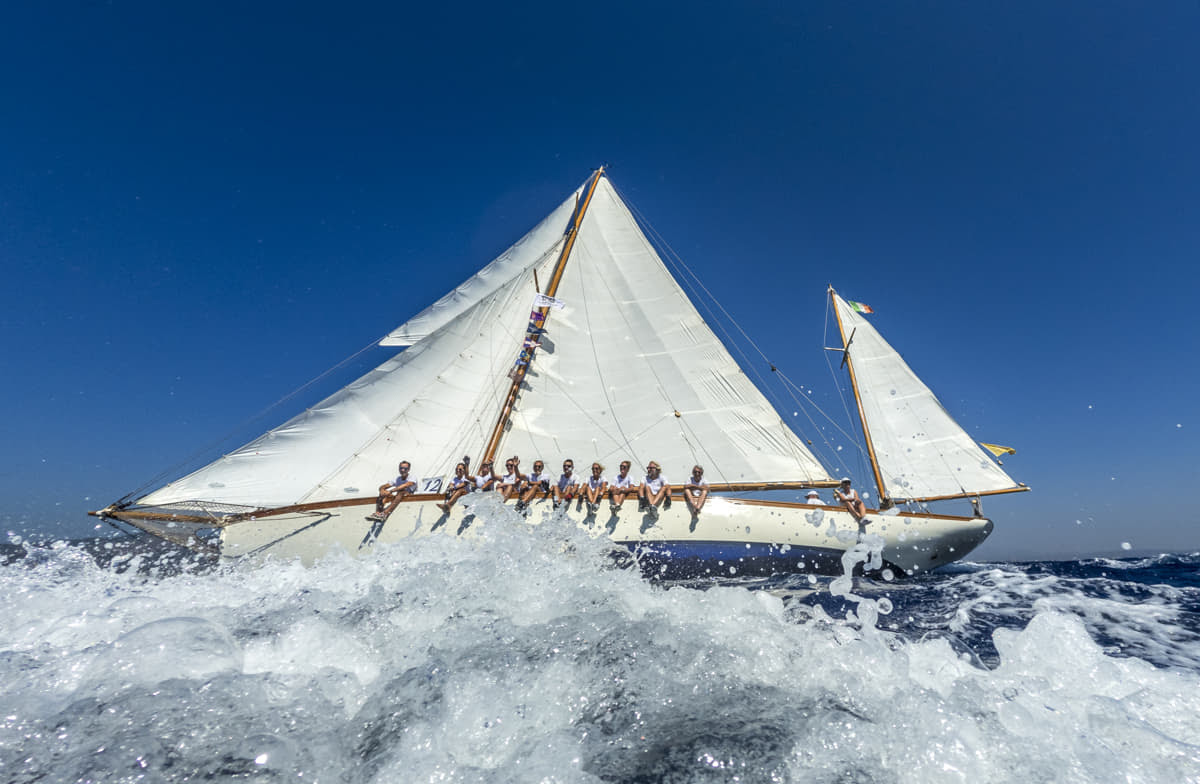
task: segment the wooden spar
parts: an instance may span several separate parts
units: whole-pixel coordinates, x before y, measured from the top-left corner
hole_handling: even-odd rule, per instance
[[[1025,492],[1031,490],[1028,486],[1022,485],[1021,486],[996,490],[954,494],[938,496],[907,499],[909,501],[922,503],[935,501],[959,499],[968,499],[994,495],[999,495],[1020,492]]]
[[[844,344],[844,352],[843,360],[849,372],[852,388],[856,401],[864,434],[866,448],[881,502],[888,498],[867,423],[864,407],[860,396],[853,363],[849,353],[849,343],[846,337],[839,310],[833,298],[837,295],[831,285],[829,291],[830,299]]]
[[[550,281],[544,294],[550,297],[554,297],[561,281],[563,273],[581,224],[597,185],[605,170],[601,166],[594,174],[590,185],[567,230],[567,236],[557,261]],[[501,439],[511,417],[523,381],[526,375],[529,364],[517,367],[513,375],[513,380],[495,425],[477,465],[493,461]],[[548,314],[549,308],[544,306],[538,309],[544,315]]]
[[[260,519],[287,514],[312,512],[354,506],[374,505],[377,500],[375,496],[311,502],[217,516],[213,515],[179,514],[160,509],[149,508],[139,509],[108,509],[88,512],[92,517],[109,517],[120,520],[152,520],[183,523],[212,528],[220,528],[252,519]],[[792,490],[837,487],[837,482],[833,480],[817,480],[810,482],[780,481],[770,482],[709,483],[710,492],[745,492],[779,490]],[[401,503],[441,501],[444,495],[438,493],[414,493],[404,497]],[[682,497],[682,487],[676,487],[672,494]]]
[[[252,520],[262,520],[287,514],[300,514],[347,507],[373,505],[376,500],[373,496],[301,504],[216,517],[170,513],[164,510],[136,509],[89,511],[90,516],[114,519],[182,545],[194,547],[185,541],[197,529],[219,529]],[[709,486],[713,492],[736,491],[778,490],[836,486],[833,481],[816,482],[714,483]],[[767,507],[842,508],[836,504],[810,505],[804,502],[726,497],[729,502]],[[442,494],[420,493],[405,496],[401,503],[431,503],[442,500]],[[145,526],[152,522],[182,524],[184,527],[178,537],[174,537],[157,526],[152,529]],[[965,521],[973,518],[918,512],[903,512],[904,517],[961,519]],[[1030,489],[1023,487],[977,494],[989,495],[1025,491]],[[673,497],[682,499],[684,491],[680,486],[672,490]],[[868,509],[868,514],[878,514],[877,510]],[[922,501],[939,499],[912,499]],[[946,496],[953,499],[961,496]]]

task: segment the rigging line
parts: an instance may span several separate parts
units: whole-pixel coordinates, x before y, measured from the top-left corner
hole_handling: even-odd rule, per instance
[[[390,330],[382,336],[373,340],[354,353],[294,390],[236,425],[228,432],[217,439],[203,446],[183,459],[169,466],[114,503],[120,504],[140,494],[148,488],[167,477],[178,473],[184,468],[203,456],[217,449],[253,423],[262,419],[280,406],[355,360],[365,353],[377,347],[394,330]],[[518,278],[531,267],[544,262],[545,258],[553,253],[561,240],[556,240],[538,259],[515,275],[514,279]],[[272,428],[268,433],[276,429]]]
[[[826,421],[840,432],[844,437],[854,440],[856,436],[848,432],[815,402],[807,396],[802,394],[797,397],[793,389],[803,392],[802,388],[790,380],[781,370],[779,374],[782,382],[788,387],[794,400],[798,403],[802,409],[809,405],[824,417]],[[805,410],[806,416],[814,426],[818,426]],[[824,438],[827,444],[829,439]]]
[[[763,361],[772,364],[770,360],[734,318],[728,312],[711,292],[704,286],[703,282],[688,269],[677,252],[641,213],[634,207],[630,207],[669,252],[673,256],[678,260],[680,264],[695,280],[696,284],[705,294],[721,311],[733,326],[736,327],[748,344],[762,357]]]
[[[859,419],[852,415],[847,404],[845,391],[840,382],[837,370],[835,370],[829,356],[829,352],[824,352],[826,362],[834,388],[838,390],[839,395],[847,422],[851,423],[852,428]],[[828,327],[829,307],[826,310],[826,334],[824,336],[827,342],[828,334]],[[854,439],[858,438],[856,427]]]
[[[726,335],[728,334],[720,320],[709,304],[711,302],[720,308],[720,304],[712,294],[700,283],[697,275],[683,262],[682,258],[641,212],[637,209],[636,205],[631,202],[618,190],[618,194],[624,203],[637,218],[639,223],[644,226],[647,230],[667,252],[666,256],[668,261],[673,261],[678,268],[687,275],[680,281],[696,290],[702,291],[706,296],[702,298],[697,296],[696,301],[700,302],[714,316],[713,322],[717,324]],[[740,344],[729,336],[727,343],[745,356]],[[721,308],[730,322],[734,322],[732,317]],[[749,366],[754,367],[755,363],[746,362]],[[752,344],[747,335],[747,341]],[[651,249],[654,250],[652,242]]]
[[[595,334],[591,327],[591,315],[587,296],[579,296],[583,306],[583,313],[594,361],[600,380],[599,384],[603,393],[609,411],[616,412],[605,380],[596,345]],[[621,422],[622,417],[613,416],[614,423],[623,443],[628,447],[628,441]],[[607,276],[600,274],[598,279],[614,302],[616,298],[609,284]],[[588,254],[585,246],[580,246],[579,270],[583,269],[582,265],[588,260]],[[581,275],[580,282],[586,289],[586,284]]]
[[[589,422],[595,426],[596,431],[607,437],[610,441],[619,441],[620,439],[614,438],[606,427],[586,408],[571,394],[567,387],[563,385],[558,380],[546,376],[545,381],[548,386],[555,389],[583,415]]]
[[[831,424],[844,434],[850,443],[854,444],[860,453],[860,463],[862,448],[857,437],[847,434],[843,428],[814,402],[806,396],[797,396],[794,390],[795,384],[784,376],[753,340],[704,285],[697,275],[690,269],[670,244],[632,204],[629,209],[635,212],[648,230],[668,252],[667,259],[673,262],[684,274],[684,283],[690,287],[702,291],[706,296],[696,298],[712,313],[709,302],[715,304],[734,327],[741,333],[745,340],[781,378],[785,379],[784,387],[794,402],[802,408],[805,401],[816,409]],[[713,318],[716,324],[727,337],[727,343],[744,358],[746,358],[740,342],[732,339],[720,319]],[[747,365],[768,392],[774,385],[767,385],[756,364],[747,361]],[[849,471],[848,467],[825,435],[820,436],[830,449],[837,463]],[[817,431],[822,433],[806,409],[806,417]],[[828,332],[828,311],[827,307],[825,331]],[[845,408],[844,393],[841,400]],[[847,420],[851,419],[847,411]]]
[[[383,337],[375,339],[354,353],[248,418],[239,423],[219,438],[203,446],[181,460],[167,467],[135,489],[119,499],[114,504],[120,504],[131,498],[138,496],[149,487],[178,472],[203,456],[217,450],[241,431],[265,417],[284,403],[295,397],[367,352],[377,347]],[[269,433],[278,428],[272,428]]]
[[[860,434],[859,428],[863,427],[861,421],[851,415],[847,406],[845,390],[838,381],[837,373],[827,353],[826,361],[832,380],[839,393],[848,420],[855,429],[855,434],[851,436],[842,431],[858,450],[858,470],[862,473],[873,476],[873,472],[863,462],[865,456],[865,434]],[[848,474],[854,474],[843,462]]]
[[[690,423],[682,416],[680,420],[681,429],[691,432],[692,436],[696,438],[696,442],[700,444],[699,449],[706,458],[706,462],[717,472],[719,473],[723,481],[729,482],[729,479],[720,465],[708,450],[702,439],[697,436]],[[685,431],[684,436],[685,441],[692,449],[693,459],[696,460],[696,448]],[[699,464],[698,459],[695,464]]]
[[[799,409],[804,411],[806,417],[818,433],[821,440],[831,453],[836,464],[844,469],[843,473],[848,472],[849,468],[844,461],[835,445],[830,441],[828,435],[815,422],[804,403],[814,408],[839,432],[845,437],[848,442],[856,447],[859,452],[863,452],[863,447],[858,442],[857,436],[847,432],[815,402],[802,395],[799,399],[800,404]],[[787,377],[781,373],[781,379],[785,384],[795,387],[796,385]]]
[[[699,441],[689,422],[686,429],[690,431],[693,438],[689,438],[687,431],[682,434],[694,460],[698,451],[703,453],[714,470],[723,474],[722,468],[705,446],[701,446],[698,450],[692,439]],[[584,315],[588,328],[589,339],[597,369],[600,370],[600,364],[595,342],[594,333],[591,329],[591,316],[586,297],[581,297],[584,303]],[[673,411],[677,410],[677,406],[670,398],[660,378],[653,368],[652,364],[647,360],[646,364],[650,366],[660,389],[663,391],[666,401]],[[611,299],[616,300],[617,298],[606,276],[599,275],[599,281]],[[625,448],[632,451],[632,447],[618,418],[615,417],[618,430],[621,434]],[[602,390],[610,410],[615,410],[608,389],[601,377],[601,384]],[[637,336],[639,332],[633,329],[622,310],[622,319],[626,324],[628,331],[640,345]],[[580,260],[586,257],[586,250]]]
[[[634,205],[629,205],[632,212],[636,214],[650,234],[654,236],[667,252],[666,259],[672,262],[683,274],[681,282],[694,291],[703,292],[704,296],[696,296],[695,301],[699,303],[713,316],[712,321],[725,337],[724,344],[740,355],[744,362],[744,367],[738,366],[744,374],[747,367],[758,381],[757,387],[772,398],[769,402],[778,412],[780,399],[774,391],[776,384],[768,382],[759,369],[759,363],[751,362],[742,347],[742,343],[734,339],[709,303],[715,304],[725,316],[728,321],[737,329],[774,372],[779,372],[776,366],[772,363],[738,323],[703,284],[700,279],[666,240]],[[799,461],[795,443],[790,443],[791,455]],[[791,430],[781,415],[780,422],[786,430]]]
[[[698,285],[699,277],[694,273],[654,227],[638,212],[637,214],[649,232],[664,247],[664,264],[670,263],[681,273],[677,278],[678,282],[692,291],[695,296],[688,298],[705,309],[711,318],[704,321],[711,330],[714,324],[724,337],[723,344],[741,357],[743,361],[738,368],[745,372],[745,368],[749,368],[759,382],[757,386],[773,396],[773,385],[768,383],[760,371],[758,362],[752,362],[745,352],[742,342],[735,339],[725,325],[725,320],[732,321],[727,312],[724,321],[712,305],[720,306],[715,297],[702,286]]]

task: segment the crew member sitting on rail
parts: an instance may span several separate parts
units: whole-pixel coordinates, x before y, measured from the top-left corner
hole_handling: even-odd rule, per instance
[[[666,478],[662,476],[660,466],[654,461],[650,461],[647,466],[647,474],[639,490],[639,511],[649,512],[652,517],[657,517],[660,503],[664,509],[669,509],[671,488]]]
[[[504,476],[500,478],[499,491],[502,498],[502,503],[514,497],[518,498],[524,477],[518,470],[518,459],[514,457],[507,460],[505,465],[507,472]]]
[[[493,470],[491,461],[487,461],[481,464],[478,474],[474,478],[475,491],[487,491],[492,490],[494,485],[498,478]]]
[[[589,514],[595,514],[598,510],[600,501],[603,497],[608,485],[606,478],[602,474],[604,466],[597,462],[591,465],[591,475],[582,488],[582,499],[587,501]]]
[[[861,521],[865,516],[865,507],[857,492],[851,486],[851,481],[847,476],[841,479],[840,487],[834,489],[833,493],[836,500],[842,504],[852,515],[856,521]]]
[[[619,473],[610,484],[610,509],[615,513],[620,509],[627,496],[637,495],[640,485],[634,483],[633,479],[628,475],[631,465],[630,461],[626,460],[620,463]]]
[[[554,508],[557,509],[564,500],[568,503],[573,499],[578,491],[578,480],[573,474],[573,461],[569,459],[564,461],[563,466],[563,472],[558,481],[555,487],[554,498]]]
[[[533,464],[533,472],[527,476],[520,498],[516,506],[518,511],[524,510],[539,492],[543,494],[543,498],[551,496],[550,474],[545,471],[543,460],[535,460]]]
[[[703,477],[704,470],[700,465],[693,466],[691,477],[684,486],[684,497],[693,518],[698,517],[707,499],[709,492],[708,482]]]
[[[407,461],[401,461],[398,467],[399,475],[391,482],[380,486],[376,504],[376,511],[368,518],[379,521],[385,520],[400,502],[403,497],[414,492],[416,488],[416,482],[408,476],[412,465]]]
[[[442,511],[448,512],[450,508],[457,500],[470,491],[472,484],[471,478],[467,476],[467,468],[465,463],[458,463],[455,468],[455,474],[449,481],[445,495],[444,502],[436,504]]]

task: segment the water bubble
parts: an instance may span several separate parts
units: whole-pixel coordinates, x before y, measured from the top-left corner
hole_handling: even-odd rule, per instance
[[[1125,542],[1121,542],[1121,545],[1120,545],[1122,549],[1127,551],[1131,549],[1132,545],[1128,542],[1127,541]]]

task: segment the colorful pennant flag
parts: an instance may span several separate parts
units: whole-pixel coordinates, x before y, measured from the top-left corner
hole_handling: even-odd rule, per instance
[[[980,442],[981,445],[997,457],[1007,454],[1015,454],[1016,450],[1014,448],[1003,446]]]
[[[847,304],[856,312],[864,314],[872,314],[874,311],[870,306],[863,303],[846,300]]]

